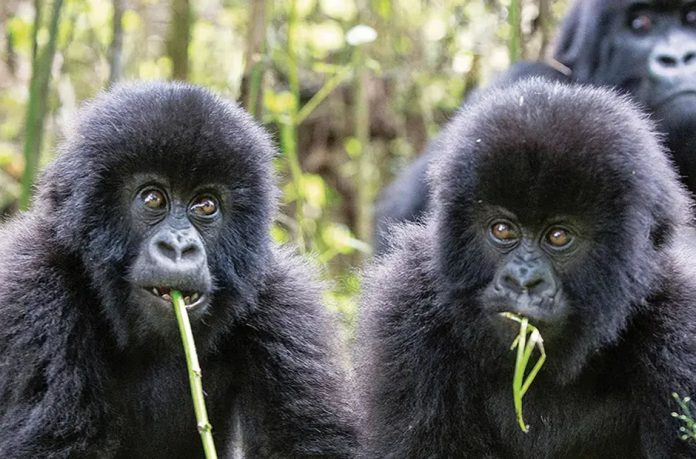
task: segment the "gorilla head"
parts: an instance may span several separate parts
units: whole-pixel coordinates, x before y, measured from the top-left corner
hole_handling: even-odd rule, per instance
[[[696,121],[696,2],[689,0],[656,0],[652,1],[616,0],[578,0],[567,16],[561,31],[555,58],[571,69],[575,81],[611,86],[626,90],[654,114],[661,131],[667,134],[668,145],[691,190],[696,190],[696,161],[694,157]]]
[[[550,351],[560,356],[550,359],[551,366],[563,364],[562,379],[572,378],[589,352],[617,339],[636,305],[647,295],[662,267],[660,254],[674,227],[687,213],[687,202],[671,166],[649,125],[625,99],[617,98],[603,90],[540,84],[535,80],[503,91],[491,90],[484,105],[475,104],[451,123],[445,134],[445,151],[430,178],[434,188],[437,258],[446,294],[455,300],[464,292],[477,292],[478,313],[491,320],[506,342],[511,342],[509,322],[497,314],[507,310],[529,317],[531,322],[538,324],[546,340],[551,340]],[[467,320],[471,320],[471,310],[460,310]]]
[[[38,201],[47,217],[54,219],[58,239],[68,253],[79,254],[95,290],[99,292],[105,313],[109,315],[121,345],[134,335],[156,334],[170,336],[177,332],[169,296],[170,289],[181,289],[196,327],[207,316],[215,314],[215,323],[225,323],[244,313],[247,292],[254,291],[248,285],[264,265],[269,247],[267,234],[274,198],[270,160],[274,151],[267,137],[243,111],[202,89],[185,85],[153,83],[121,86],[95,99],[84,111],[74,136],[59,159],[50,166],[41,181]],[[219,331],[221,327],[201,327],[201,334]],[[236,300],[237,309],[221,307],[228,300]]]

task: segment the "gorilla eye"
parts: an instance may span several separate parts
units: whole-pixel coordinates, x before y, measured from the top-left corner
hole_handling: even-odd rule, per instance
[[[550,229],[546,235],[546,240],[552,247],[557,248],[562,248],[568,245],[572,242],[573,238],[569,231],[563,228],[555,227]]]
[[[653,25],[653,21],[650,15],[644,12],[637,12],[629,17],[628,25],[633,32],[641,33],[646,33],[651,30]]]
[[[197,216],[202,217],[206,217],[214,215],[218,209],[218,205],[217,201],[213,198],[209,196],[203,196],[199,198],[191,205],[190,210]]]
[[[506,222],[495,222],[491,227],[490,231],[493,238],[500,242],[507,243],[512,242],[518,238],[517,232],[512,225]]]
[[[144,205],[149,208],[157,210],[165,207],[166,203],[166,199],[163,193],[156,189],[146,189],[141,193],[140,197]]]

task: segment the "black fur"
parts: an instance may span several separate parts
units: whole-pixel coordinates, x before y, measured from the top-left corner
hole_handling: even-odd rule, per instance
[[[658,124],[658,130],[666,135],[667,145],[675,160],[683,180],[691,192],[696,192],[696,160],[693,152],[696,147],[696,24],[685,24],[686,9],[690,8],[696,11],[696,6],[686,0],[661,0],[653,2],[640,2],[629,0],[576,0],[561,26],[552,66],[539,62],[518,62],[496,82],[495,86],[505,86],[521,79],[537,76],[551,80],[593,84],[617,88],[629,94],[653,115]],[[424,191],[427,164],[437,157],[440,147],[437,139],[427,146],[425,152],[396,178],[380,195],[376,205],[375,220],[375,251],[380,254],[387,250],[390,228],[392,222],[415,221],[428,210],[430,198]],[[629,30],[630,14],[640,4],[649,6],[645,11],[652,19],[652,29],[644,33]],[[686,58],[688,62],[680,62],[679,67],[658,69],[659,55],[666,55]]]
[[[128,274],[143,237],[129,213],[133,192],[128,187],[135,174],[160,174],[173,188],[192,189],[213,184],[222,188],[222,227],[217,233],[202,233],[214,287],[208,307],[191,315],[217,448],[222,458],[239,450],[247,457],[354,457],[356,433],[333,336],[332,321],[323,308],[311,270],[290,253],[275,247],[268,235],[277,193],[270,163],[275,151],[265,133],[239,108],[202,89],[182,84],[151,83],[122,85],[94,99],[81,114],[75,132],[56,161],[44,172],[33,208],[2,229],[0,242],[0,456],[10,458],[125,457],[203,457],[194,417],[184,359],[173,310],[152,311],[145,305],[129,300]],[[155,313],[160,315],[161,331],[150,320]]]
[[[674,391],[684,395],[696,393],[696,270],[674,254],[689,211],[687,197],[646,119],[625,99],[605,91],[533,80],[494,90],[459,114],[444,130],[439,158],[429,172],[434,211],[423,223],[398,226],[395,246],[367,273],[359,334],[358,369],[365,418],[364,457],[395,458],[521,457],[554,458],[696,457],[694,444],[679,440],[679,422],[669,415],[676,409],[670,395]],[[570,311],[560,334],[546,334],[547,362],[524,399],[524,414],[531,431],[523,433],[516,422],[512,394],[514,355],[509,349],[517,328],[497,316],[497,305],[486,303],[486,290],[506,255],[493,248],[487,237],[490,214],[509,213],[525,228],[542,228],[548,220],[575,221],[579,247],[560,262],[550,255],[563,295],[555,299]]]

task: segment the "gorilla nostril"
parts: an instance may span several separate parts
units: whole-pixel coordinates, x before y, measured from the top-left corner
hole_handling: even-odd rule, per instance
[[[502,279],[504,285],[513,286],[519,286],[519,284],[516,278],[510,275],[504,275]]]
[[[156,244],[157,251],[162,255],[172,260],[176,260],[177,256],[177,251],[172,245],[165,241],[158,241]]]
[[[657,57],[657,61],[662,65],[665,67],[676,67],[678,63],[676,58],[672,56],[666,55],[661,55]]]
[[[689,65],[696,62],[696,51],[691,51],[693,52],[689,52],[683,57],[684,64]]]
[[[182,259],[188,259],[193,258],[197,256],[199,252],[198,247],[195,245],[191,244],[183,248],[182,253]]]
[[[526,280],[523,284],[523,288],[528,291],[530,291],[534,290],[538,287],[544,283],[544,279],[540,277],[536,277],[538,278],[533,278]]]
[[[544,281],[540,278],[530,278],[532,279],[527,279],[523,284],[525,288],[530,289],[540,284],[540,283]]]

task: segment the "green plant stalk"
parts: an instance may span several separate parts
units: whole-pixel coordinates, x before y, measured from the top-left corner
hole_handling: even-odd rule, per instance
[[[282,147],[287,157],[291,178],[296,193],[295,208],[295,219],[297,227],[296,235],[296,243],[301,252],[306,250],[304,236],[304,186],[303,173],[299,161],[297,150],[297,131],[291,119],[290,121],[281,123],[281,128],[280,135]]]
[[[522,38],[520,21],[521,15],[521,0],[511,0],[508,9],[508,21],[510,29],[510,34],[508,44],[508,49],[510,62],[513,63],[519,60],[522,56]]]
[[[266,35],[268,16],[268,6],[266,0],[253,0],[249,9],[249,27],[247,36],[246,71],[248,79],[246,94],[246,108],[257,120],[261,121],[263,112],[263,88],[262,84],[267,64],[265,59],[266,47]]]
[[[296,121],[299,126],[333,91],[337,87],[349,76],[353,69],[350,67],[344,67],[326,82],[298,112]]]
[[[534,329],[530,337],[530,340],[528,344],[530,354],[533,347],[536,346],[540,352],[540,356],[535,365],[528,375],[521,389],[521,396],[524,396],[539,372],[546,359],[545,351],[541,337],[537,329]]]
[[[517,351],[513,381],[513,399],[515,411],[521,430],[526,433],[529,430],[523,418],[522,407],[522,399],[521,388],[523,384],[524,372],[525,368],[524,359],[526,344],[526,337],[528,322],[528,318],[523,318],[521,324],[520,324],[519,339],[517,343]]]
[[[370,122],[369,103],[367,87],[369,75],[366,63],[365,45],[356,46],[353,52],[353,66],[355,70],[354,91],[355,104],[353,113],[356,138],[360,147],[359,155],[357,159],[357,212],[356,231],[358,239],[366,241],[371,240],[372,224],[372,206],[374,185],[371,180],[371,173],[374,168],[370,148]]]
[[[262,119],[261,114],[262,110],[261,109],[262,103],[257,106],[257,102],[260,98],[260,94],[262,87],[262,79],[263,81],[265,63],[261,60],[253,65],[250,78],[249,91],[247,99],[247,110],[258,120]]]
[[[41,29],[41,2],[35,1],[36,15],[34,26],[35,48],[33,57],[29,96],[26,113],[24,154],[25,164],[21,182],[21,187],[19,201],[20,210],[26,210],[31,200],[35,175],[38,168],[44,132],[44,123],[46,115],[48,94],[51,71],[56,49],[60,14],[63,4],[63,0],[53,0],[49,26],[49,41],[41,49],[36,41],[36,37]]]
[[[529,427],[525,422],[523,417],[522,400],[545,362],[546,356],[541,335],[537,328],[528,323],[528,319],[508,312],[503,312],[501,315],[520,324],[520,331],[511,346],[511,350],[517,349],[515,368],[513,376],[513,402],[518,423],[522,431],[527,434]],[[525,372],[534,349],[535,347],[540,351],[540,357],[525,379]],[[527,334],[530,334],[528,341]]]
[[[296,193],[295,212],[295,218],[297,226],[296,242],[301,251],[305,252],[304,227],[304,192],[303,175],[297,149],[298,112],[300,101],[300,91],[297,53],[295,47],[296,31],[298,23],[297,0],[291,0],[288,21],[287,49],[288,61],[288,82],[293,101],[288,114],[288,119],[283,121],[281,125],[281,144],[286,155],[294,188]]]
[[[175,311],[184,350],[188,372],[194,410],[197,422],[197,426],[201,439],[206,459],[217,459],[217,455],[212,434],[212,426],[208,419],[203,390],[202,381],[202,374],[196,351],[195,344],[190,324],[181,292],[175,290],[171,290],[172,303]]]

